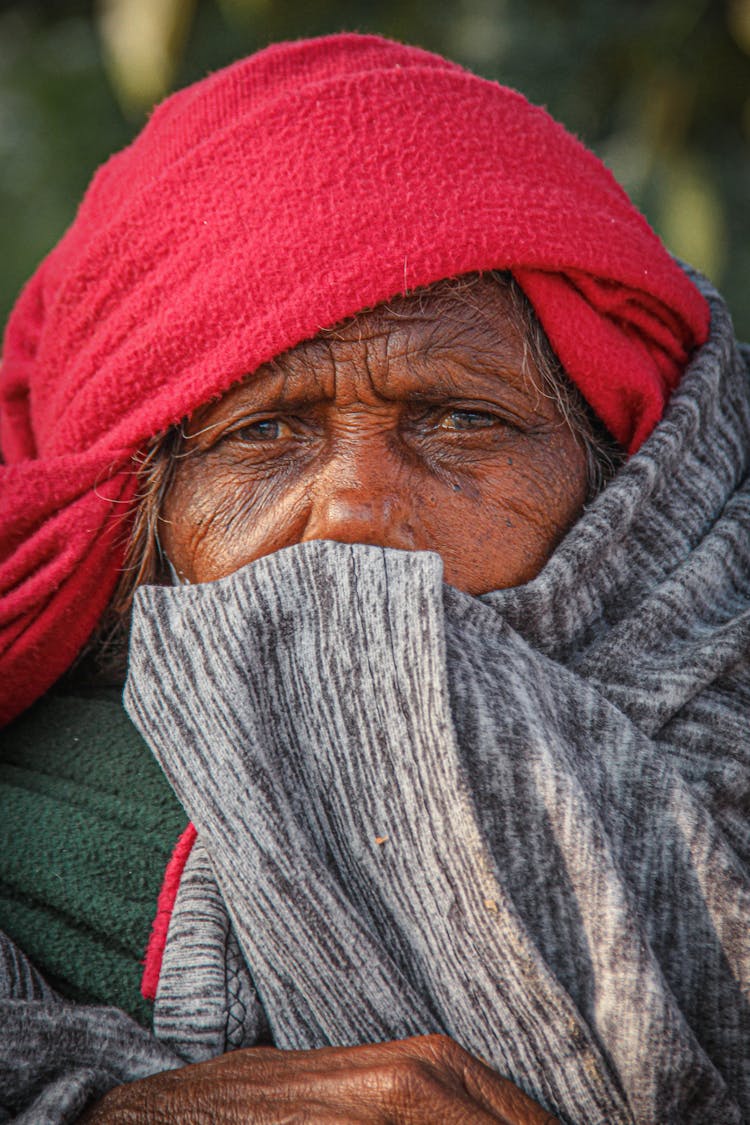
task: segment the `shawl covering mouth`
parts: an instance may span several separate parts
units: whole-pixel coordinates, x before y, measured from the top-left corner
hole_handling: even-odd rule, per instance
[[[509,269],[527,293],[566,372],[618,440],[633,452],[653,429],[693,350],[707,338],[707,304],[602,164],[549,116],[520,95],[426,52],[369,36],[343,35],[314,41],[276,45],[170,98],[155,113],[138,139],[99,170],[69,231],[28,283],[8,323],[0,384],[0,661],[0,722],[7,721],[45,691],[71,665],[107,605],[121,564],[122,526],[132,509],[135,455],[153,437],[283,351],[368,306],[447,277],[489,269]]]
[[[747,352],[737,351],[723,303],[710,290],[713,333],[683,379],[654,435],[583,515],[534,582],[475,598],[444,585],[438,556],[322,542],[293,546],[206,586],[139,590],[125,702],[199,831],[173,912],[157,1000],[155,1030],[181,1057],[196,1060],[254,1041],[267,1026],[278,1046],[301,1048],[379,1040],[442,1029],[486,1059],[570,1125],[736,1125],[750,1118],[749,766],[750,638],[750,384]]]

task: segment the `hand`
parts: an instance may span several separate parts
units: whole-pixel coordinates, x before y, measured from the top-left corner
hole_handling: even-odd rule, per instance
[[[368,1123],[372,1125],[482,1125],[500,1122],[509,1125],[555,1125],[556,1119],[515,1086],[445,1036],[433,1035],[392,1042],[348,1048],[325,1048],[308,1051],[289,1051],[263,1047],[236,1051],[205,1062],[115,1088],[81,1118],[78,1125],[155,1125],[168,1122],[186,1125],[239,1125],[278,1125],[289,1121],[325,1124]]]

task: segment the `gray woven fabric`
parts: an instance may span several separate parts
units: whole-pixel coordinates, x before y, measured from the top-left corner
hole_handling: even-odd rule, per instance
[[[76,1121],[86,1106],[117,1085],[182,1065],[182,1060],[123,1012],[113,1008],[73,1004],[59,998],[7,936],[0,934],[0,1122],[13,1122],[17,1125],[65,1125]]]
[[[186,863],[173,912],[159,979],[159,993],[154,1012],[154,1033],[188,1062],[198,1062],[235,1048],[270,1038],[265,1016],[233,931],[207,855],[201,842],[197,840]]]
[[[194,1057],[226,1048],[235,964],[220,970],[220,935],[233,932],[249,968],[243,995],[262,998],[243,1025],[250,1041],[266,1018],[277,1045],[300,1048],[381,1040],[440,1028],[492,1063],[568,1123],[718,1124],[750,1120],[750,883],[750,494],[747,483],[750,429],[748,372],[721,302],[711,290],[713,335],[686,375],[659,428],[568,535],[538,578],[523,587],[473,598],[444,586],[439,557],[313,542],[272,555],[217,583],[178,589],[144,588],[137,600],[126,703],[198,828],[205,854],[201,869],[212,921],[203,932],[209,959],[179,938],[200,923],[201,896],[181,895],[167,956],[183,956],[180,1005],[167,981],[159,994],[169,1035]],[[190,989],[228,1010],[192,1037]]]

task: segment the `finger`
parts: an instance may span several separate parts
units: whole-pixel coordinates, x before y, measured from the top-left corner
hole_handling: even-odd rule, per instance
[[[405,1055],[398,1059],[349,1070],[315,1075],[305,1097],[307,1103],[313,1099],[319,1104],[322,1114],[321,1121],[327,1121],[325,1114],[334,1111],[350,1122],[372,1125],[444,1125],[498,1125],[506,1120],[482,1106],[456,1081],[454,1076],[438,1069],[431,1062]]]
[[[431,1120],[463,1121],[468,1110],[474,1115],[467,1120],[483,1121],[482,1113],[491,1115],[486,1120],[514,1125],[552,1125],[556,1119],[514,1085],[444,1035],[431,1035],[384,1043],[342,1048],[332,1047],[308,1051],[281,1050],[269,1047],[239,1051],[214,1062],[227,1079],[229,1070],[234,1071],[237,1079],[253,1088],[256,1097],[292,1102],[323,1096],[328,1107],[336,1106],[338,1097],[352,1120],[373,1121],[398,1120],[391,1116],[381,1117],[379,1111],[388,1107],[411,1114],[406,1120],[422,1121],[430,1118],[415,1116],[438,1097],[442,1116]],[[376,1117],[369,1116],[364,1108],[368,1101]],[[206,1078],[212,1063],[202,1064]]]
[[[521,1090],[510,1080],[500,1075],[483,1061],[477,1059],[449,1037],[441,1035],[430,1035],[402,1041],[401,1045],[405,1051],[416,1054],[420,1058],[431,1059],[440,1067],[449,1069],[476,1104],[489,1111],[500,1115],[500,1119],[510,1125],[556,1125],[557,1119]]]
[[[382,1082],[386,1094],[390,1085],[391,1104],[403,1105],[403,1121],[418,1122],[434,1120],[424,1113],[425,1106],[440,1107],[440,1113],[434,1119],[443,1122],[501,1122],[505,1125],[553,1125],[555,1119],[511,1082],[475,1058],[448,1036],[436,1034],[398,1041],[371,1047],[358,1049],[359,1065],[367,1066],[370,1079],[378,1073],[379,1059],[382,1059]]]
[[[454,1064],[457,1057],[465,1054],[457,1045],[440,1037],[420,1037],[414,1040],[347,1048],[326,1048],[313,1051],[283,1051],[267,1048],[235,1053],[235,1057],[245,1055],[241,1073],[234,1072],[255,1108],[253,1121],[271,1123],[284,1106],[313,1113],[300,1120],[327,1121],[339,1116],[344,1120],[370,1125],[433,1125],[438,1121],[447,1125],[496,1125],[507,1120],[472,1095],[464,1086],[462,1066]],[[207,1078],[210,1064],[204,1064],[203,1077]],[[449,1065],[441,1055],[450,1055],[453,1065]],[[226,1079],[226,1066],[221,1070]]]
[[[250,1108],[253,1125],[275,1125],[292,1120],[329,1125],[339,1121],[355,1125],[475,1125],[495,1125],[504,1120],[481,1106],[471,1097],[451,1073],[438,1070],[433,1063],[402,1053],[391,1052],[387,1059],[375,1059],[372,1052],[365,1052],[371,1058],[367,1065],[321,1069],[305,1065],[318,1059],[299,1051],[284,1071],[246,1067],[243,1079],[223,1092],[225,1109],[231,1103],[234,1109]],[[199,1094],[200,1086],[195,1084],[191,1091],[191,1098]],[[205,1121],[219,1120],[209,1116]]]
[[[499,1075],[483,1062],[469,1055],[464,1071],[463,1079],[467,1091],[482,1105],[504,1115],[503,1120],[507,1120],[511,1125],[559,1125],[558,1119],[530,1097],[510,1080]]]

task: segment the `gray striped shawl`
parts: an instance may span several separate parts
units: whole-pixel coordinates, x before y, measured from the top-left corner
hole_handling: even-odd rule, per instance
[[[198,1059],[256,1040],[267,1029],[282,1048],[351,1044],[441,1029],[495,1066],[568,1123],[718,1124],[750,1120],[750,1055],[748,895],[750,756],[750,492],[745,481],[750,443],[750,394],[746,359],[736,350],[725,306],[709,288],[713,333],[686,375],[657,431],[577,523],[534,582],[474,598],[444,585],[439,557],[318,541],[271,555],[216,583],[182,588],[143,588],[137,598],[126,703],[200,833],[173,915],[157,1007],[156,1032],[185,1058]]]

